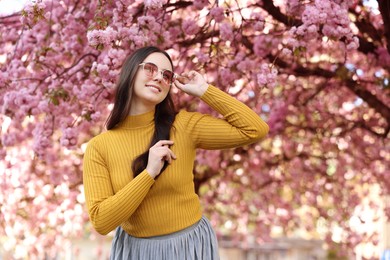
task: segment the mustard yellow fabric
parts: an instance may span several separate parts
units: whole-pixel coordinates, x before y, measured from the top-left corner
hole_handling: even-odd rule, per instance
[[[83,178],[86,201],[91,222],[96,230],[102,234],[106,234],[120,226],[129,234],[136,237],[147,237],[172,233],[190,226],[200,220],[202,216],[202,211],[199,199],[194,191],[193,174],[194,161],[197,148],[210,149],[222,149],[236,147],[256,142],[267,134],[269,127],[257,114],[244,104],[215,87],[210,85],[201,99],[225,118],[217,118],[196,112],[180,111],[176,116],[171,133],[171,139],[175,142],[171,148],[177,157],[155,181],[145,170],[134,179],[132,174],[131,165],[133,160],[147,149],[154,131],[154,111],[149,112],[141,115],[129,116],[114,129],[105,132],[91,139],[85,152],[83,166]]]

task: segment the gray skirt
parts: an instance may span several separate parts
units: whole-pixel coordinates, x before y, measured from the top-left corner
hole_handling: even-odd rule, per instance
[[[218,247],[218,243],[214,232],[208,219],[203,216],[200,221],[193,225],[185,229],[166,235],[143,238],[139,238],[131,236],[124,231],[121,227],[117,228],[112,244],[111,251],[110,260],[219,260]]]

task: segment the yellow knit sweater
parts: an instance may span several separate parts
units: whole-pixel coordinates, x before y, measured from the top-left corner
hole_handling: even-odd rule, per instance
[[[256,142],[267,134],[269,127],[258,115],[245,105],[222,91],[210,85],[206,92],[201,99],[222,115],[224,119],[217,118],[195,112],[179,111],[173,124],[175,129],[171,131],[171,139],[175,142],[171,148],[177,157],[155,181],[145,170],[134,179],[132,175],[131,165],[133,160],[147,149],[154,131],[154,111],[149,112],[141,115],[129,116],[113,130],[106,131],[90,140],[84,156],[83,171],[83,177],[86,201],[91,222],[96,230],[102,234],[106,234],[120,226],[129,234],[136,237],[146,237],[167,234],[186,228],[199,221],[202,215],[201,205],[198,197],[194,191],[193,170],[196,148],[211,149],[220,149],[236,147]]]

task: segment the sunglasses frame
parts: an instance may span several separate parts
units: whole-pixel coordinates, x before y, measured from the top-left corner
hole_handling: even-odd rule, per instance
[[[157,65],[151,62],[142,62],[144,63],[140,63],[139,66],[142,66],[142,69],[146,76],[151,78],[153,78],[157,76],[159,72],[161,73],[163,80],[163,82],[170,86],[171,86],[174,81],[176,80],[177,76],[173,71],[166,69],[159,69]],[[157,69],[157,73],[153,76],[148,76],[146,72],[145,71],[145,65],[147,64],[151,64],[151,65],[156,67]],[[169,84],[168,84],[164,78],[164,72],[167,71],[168,71],[172,73],[172,77]]]

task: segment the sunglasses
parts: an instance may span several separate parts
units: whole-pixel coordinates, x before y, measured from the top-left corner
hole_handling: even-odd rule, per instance
[[[156,64],[150,62],[146,62],[144,63],[140,63],[139,66],[142,66],[143,71],[147,77],[152,78],[156,77],[159,72],[161,73],[163,80],[164,83],[168,85],[170,85],[174,82],[176,78],[176,74],[169,70],[165,70],[165,69],[160,70]]]

